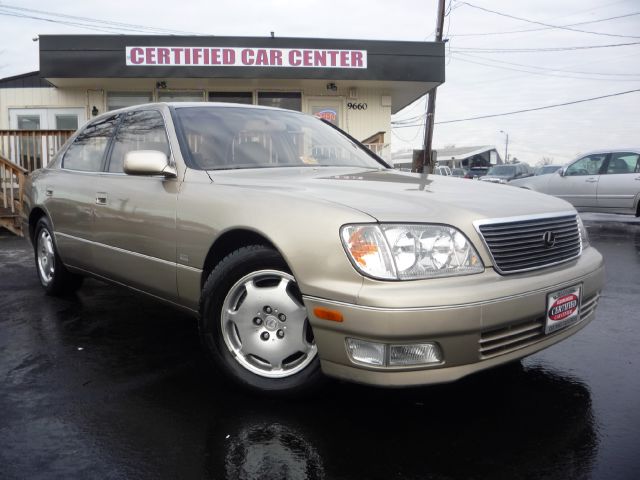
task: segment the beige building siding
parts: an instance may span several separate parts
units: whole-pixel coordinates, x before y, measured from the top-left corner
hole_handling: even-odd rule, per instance
[[[87,91],[83,89],[32,88],[0,88],[0,129],[10,129],[10,109],[15,108],[65,108],[70,107],[87,109]]]
[[[288,81],[281,81],[247,82],[213,82],[209,80],[189,79],[180,79],[179,83],[172,80],[172,91],[203,91],[203,100],[209,91],[252,91],[256,99],[258,91],[302,91],[303,110],[310,114],[309,101],[315,101],[321,103],[323,99],[342,102],[340,126],[358,140],[363,140],[379,132],[385,132],[384,140],[387,145],[391,140],[391,107],[388,93],[384,88],[342,85],[335,91],[326,90],[326,82],[308,82],[304,84]],[[158,89],[145,87],[153,85],[147,81],[142,84],[136,80],[130,81],[119,79],[103,79],[103,89],[70,88],[0,88],[0,129],[10,129],[10,110],[20,108],[83,108],[86,116],[80,123],[89,118],[92,107],[96,106],[102,114],[106,109],[106,97],[109,91],[117,92],[152,91],[154,100],[157,99]],[[366,105],[366,109],[348,109],[347,103]]]

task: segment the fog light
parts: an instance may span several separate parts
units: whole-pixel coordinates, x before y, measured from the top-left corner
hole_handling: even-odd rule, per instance
[[[346,342],[347,346],[347,350],[349,355],[353,361],[370,365],[380,366],[384,365],[385,355],[385,344],[370,342],[358,339],[351,338],[347,338]]]
[[[439,363],[442,361],[442,356],[439,346],[433,343],[426,343],[422,344],[389,345],[389,366],[405,366],[422,364]]]

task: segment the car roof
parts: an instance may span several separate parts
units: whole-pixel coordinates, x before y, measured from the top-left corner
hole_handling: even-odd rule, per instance
[[[124,113],[135,110],[158,107],[182,108],[205,107],[228,108],[239,108],[280,111],[304,115],[304,113],[292,110],[281,108],[257,105],[253,105],[224,102],[151,102],[153,103],[148,103],[125,107],[119,109],[106,112],[96,118],[115,114]]]

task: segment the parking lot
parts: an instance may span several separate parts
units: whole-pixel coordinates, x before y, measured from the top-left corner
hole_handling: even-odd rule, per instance
[[[0,478],[183,478],[438,479],[469,478],[638,479],[640,444],[640,221],[629,217],[584,214],[593,246],[604,254],[608,276],[595,320],[577,335],[518,364],[469,377],[455,384],[400,390],[385,390],[332,382],[324,391],[305,399],[270,399],[244,394],[211,371],[200,349],[195,321],[185,315],[131,292],[89,280],[74,298],[45,297],[39,285],[29,243],[5,232],[0,237]]]

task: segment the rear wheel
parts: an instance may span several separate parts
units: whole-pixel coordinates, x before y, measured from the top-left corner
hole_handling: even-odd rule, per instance
[[[281,256],[270,247],[254,245],[236,250],[219,263],[209,275],[202,292],[200,327],[203,343],[217,366],[230,378],[241,385],[258,391],[291,393],[306,390],[320,382],[322,378],[317,350],[312,331],[297,283]]]
[[[83,277],[69,272],[63,264],[57,252],[53,235],[53,230],[47,217],[42,217],[37,222],[34,231],[34,248],[36,267],[40,282],[48,295],[59,295],[68,294],[76,291],[82,285]]]

